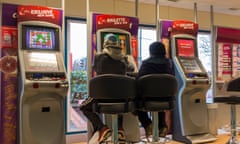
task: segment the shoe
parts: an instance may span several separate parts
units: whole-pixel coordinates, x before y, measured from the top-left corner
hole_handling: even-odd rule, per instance
[[[95,131],[97,132],[94,132],[88,143],[89,144],[97,144],[98,143],[99,135],[99,131]]]
[[[152,124],[149,124],[145,129],[144,127],[145,131],[145,136],[148,137],[153,134],[152,133],[153,128]]]
[[[123,129],[121,128],[119,128],[118,131],[118,140],[121,141],[126,141],[125,133]]]
[[[150,142],[150,137],[152,137],[152,131],[153,127],[152,124],[149,124],[148,126],[144,128],[145,130],[145,135],[148,142]]]
[[[149,138],[152,137],[153,125],[152,124],[148,125],[145,129],[145,135],[147,140],[149,141]],[[168,130],[167,126],[165,126],[160,129],[159,130],[159,137],[165,137],[167,135],[168,131]]]
[[[106,127],[104,127],[100,130],[99,135],[98,142],[101,143],[105,141],[110,137],[111,137],[112,132],[110,128],[109,130],[109,128],[105,126]]]
[[[168,130],[167,126],[162,127],[159,131],[159,137],[165,137],[167,135],[168,131]]]

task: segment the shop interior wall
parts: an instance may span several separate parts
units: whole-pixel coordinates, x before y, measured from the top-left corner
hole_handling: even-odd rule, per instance
[[[90,5],[90,11],[94,12],[103,13],[116,14],[130,16],[135,16],[135,2],[131,2],[124,0],[88,0]],[[193,10],[163,6],[160,6],[159,11],[159,15],[161,19],[177,20],[181,19],[195,21],[194,14],[194,10]],[[65,15],[68,16],[73,17],[86,18],[86,5],[87,0],[65,0]],[[138,16],[141,24],[155,24],[155,5],[139,3],[138,8]],[[233,27],[240,28],[240,16],[223,14],[218,13],[214,13],[214,24],[217,25],[229,27]],[[5,0],[1,0],[2,2],[9,3],[29,5],[37,5],[53,7],[58,8],[62,8],[62,1],[60,0]],[[197,18],[200,29],[206,30],[210,30],[211,27],[210,12],[198,11],[197,14]],[[208,10],[210,11],[210,5]],[[213,10],[214,12],[214,5]]]
[[[89,7],[90,11],[100,13],[116,14],[128,16],[136,16],[135,11],[135,2],[131,2],[123,0],[89,0]],[[195,21],[194,14],[194,10],[184,9],[164,6],[160,6],[159,11],[159,15],[161,19],[176,20],[182,19],[183,20],[188,20]],[[81,18],[86,18],[86,4],[87,0],[65,0],[65,5],[64,10],[65,16]],[[155,15],[155,5],[148,4],[144,4],[140,3],[138,6],[138,17],[141,24],[147,24],[154,25],[156,16]],[[217,13],[214,12],[214,23],[216,25],[222,26],[240,28],[240,16],[223,14]],[[58,8],[62,8],[62,0],[1,0],[1,2],[6,3],[18,4],[29,5],[38,5]],[[201,30],[210,30],[211,28],[210,12],[198,11],[197,14],[197,22]],[[229,122],[229,117],[226,117],[226,115],[229,115],[229,106],[223,105],[219,105],[217,111],[218,115],[217,119],[217,125],[220,126],[225,124]],[[210,5],[208,10],[210,11]],[[212,10],[214,11],[214,6]],[[224,112],[224,115],[221,114]]]

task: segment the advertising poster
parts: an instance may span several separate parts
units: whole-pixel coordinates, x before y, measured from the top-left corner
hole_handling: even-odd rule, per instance
[[[1,112],[0,119],[0,129],[1,133],[0,138],[0,143],[3,144],[16,144],[17,142],[17,125],[16,127],[17,119],[17,64],[17,21],[16,17],[17,9],[17,5],[10,4],[6,4],[2,3],[2,14],[1,19],[2,23],[1,28],[2,33],[1,34],[1,45],[0,49],[1,53],[0,57],[0,61],[1,89],[0,87],[1,92],[0,103],[1,101],[0,108]]]
[[[218,45],[217,54],[218,52],[217,59],[217,63],[216,67],[217,71],[217,80],[228,81],[235,77],[236,77],[240,76],[239,72],[240,70],[240,46],[239,48],[240,40],[240,29],[231,28],[223,27],[217,27],[217,34],[216,41]]]
[[[232,65],[231,61],[232,57],[231,46],[230,44],[223,44],[223,48],[222,51],[223,49],[222,56],[222,62],[223,72],[222,70],[223,75],[231,75],[232,73]]]
[[[12,27],[2,26],[2,41],[1,39],[2,44],[2,48],[17,48],[17,44],[18,40],[17,37],[18,39],[17,29],[16,27]]]
[[[227,80],[231,79],[232,73],[232,45],[229,43],[219,43],[218,46],[218,65],[217,69],[218,73],[217,75],[218,75],[217,79],[220,80]]]
[[[172,24],[173,22],[169,20],[161,20],[160,23],[160,32],[161,30],[160,36],[160,40],[165,46],[166,50],[166,54],[167,58],[171,58],[170,42],[170,37],[172,26]]]
[[[232,77],[235,78],[239,77],[240,75],[240,44],[233,44],[232,51]]]

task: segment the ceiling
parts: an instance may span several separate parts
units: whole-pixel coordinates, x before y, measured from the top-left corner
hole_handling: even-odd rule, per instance
[[[211,6],[213,6],[213,12],[216,13],[221,13],[233,15],[239,15],[240,17],[240,0],[139,0],[137,1],[140,3],[156,4],[157,2],[158,1],[160,5],[173,7],[189,9],[194,9],[194,3],[196,3],[196,7],[197,11],[206,11],[210,12]],[[135,2],[137,0],[130,0],[128,1],[133,1]]]

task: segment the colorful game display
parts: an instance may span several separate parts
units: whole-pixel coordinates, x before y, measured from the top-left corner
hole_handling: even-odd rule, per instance
[[[31,49],[48,50],[57,50],[58,48],[58,46],[59,40],[57,36],[59,33],[57,29],[48,27],[27,26],[23,26],[22,32],[23,42],[23,48],[27,49]]]

